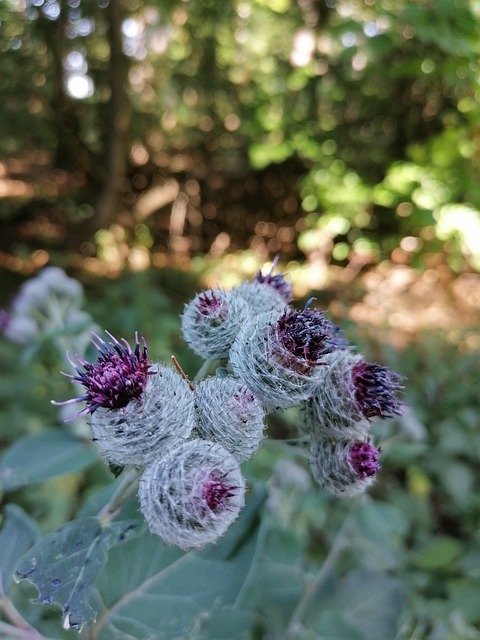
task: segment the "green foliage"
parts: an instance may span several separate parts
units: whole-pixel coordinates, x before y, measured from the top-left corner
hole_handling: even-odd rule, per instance
[[[9,468],[8,485],[3,484],[4,502],[0,544],[7,552],[0,561],[2,582],[8,602],[46,638],[75,637],[75,631],[62,630],[60,610],[70,607],[69,624],[84,623],[80,638],[140,638],[181,636],[193,639],[357,638],[443,640],[480,638],[478,611],[480,564],[477,527],[480,504],[477,496],[479,436],[477,427],[480,410],[476,385],[478,353],[462,353],[433,334],[414,347],[398,353],[385,349],[384,363],[408,377],[407,399],[411,407],[403,417],[375,427],[375,439],[383,444],[383,470],[369,497],[335,502],[313,485],[299,448],[270,439],[245,469],[250,491],[245,511],[221,542],[200,552],[183,553],[145,532],[134,496],[117,513],[113,505],[124,474],[115,480],[94,449],[65,425],[55,429],[55,411],[47,400],[67,396],[67,381],[58,382],[59,356],[45,346],[30,365],[11,357],[8,378],[22,380],[26,390],[37,388],[40,378],[45,388],[33,404],[48,413],[39,412],[33,425],[34,408],[10,392],[6,372],[2,377],[4,415],[12,418],[3,432],[5,448],[2,460],[2,479]],[[91,286],[90,310],[99,323],[119,335],[127,335],[145,321],[155,327],[178,325],[179,304],[172,300],[152,274]],[[158,342],[159,357],[178,352],[178,334],[171,330]],[[295,420],[295,415],[287,412],[283,418]],[[6,356],[11,345],[1,344]],[[280,463],[290,463],[288,474]]]
[[[22,558],[15,571],[15,576],[20,579],[28,578],[38,589],[38,602],[45,605],[56,604],[61,606],[64,629],[80,629],[86,623],[91,622],[95,613],[89,603],[91,588],[107,559],[108,550],[114,545],[121,543],[136,533],[139,526],[138,521],[120,521],[105,526],[98,518],[82,518],[66,524],[61,528],[38,541]]]
[[[54,477],[80,471],[91,465],[99,457],[93,445],[62,431],[45,429],[40,432],[25,436],[14,443],[0,460],[0,491],[10,491],[17,488],[39,483]],[[30,461],[28,465],[24,464],[26,460]]]
[[[2,550],[2,555],[0,561],[0,597],[9,590],[11,581],[18,561],[23,554],[30,548],[35,541],[39,538],[40,534],[38,527],[35,522],[26,515],[20,508],[13,504],[5,505],[4,512],[3,525],[0,531],[0,542]]]
[[[129,539],[119,539],[127,525],[140,522],[136,498],[129,500],[114,522],[104,520],[123,475],[116,482],[85,434],[61,423],[49,400],[70,397],[71,384],[56,373],[66,366],[48,339],[22,361],[18,347],[1,341],[0,472],[2,515],[0,534],[0,637],[11,638],[18,629],[47,638],[73,638],[78,634],[62,629],[58,608],[70,607],[69,624],[83,624],[82,639],[186,637],[190,640],[244,640],[311,639],[480,640],[479,467],[478,353],[469,353],[445,342],[445,336],[428,335],[401,353],[381,351],[386,364],[407,376],[407,413],[374,431],[383,448],[381,475],[370,495],[361,501],[332,502],[311,483],[281,484],[279,461],[286,458],[300,473],[308,468],[295,446],[270,442],[246,468],[252,495],[245,512],[221,543],[200,553],[170,549],[138,527]],[[129,73],[131,167],[122,184],[122,225],[145,186],[160,184],[173,175],[184,191],[195,182],[201,194],[191,204],[203,215],[200,228],[187,219],[187,230],[198,243],[222,230],[221,221],[208,218],[204,203],[218,205],[216,184],[235,176],[247,191],[265,169],[281,183],[280,163],[295,162],[300,176],[290,214],[282,191],[270,218],[260,204],[252,214],[253,224],[283,214],[295,232],[294,242],[279,245],[293,259],[303,254],[355,268],[389,258],[421,268],[444,261],[455,271],[480,268],[480,190],[478,185],[479,11],[477,2],[304,2],[253,0],[229,4],[211,2],[155,3],[141,0],[124,5],[124,37]],[[14,179],[19,160],[55,166],[61,185],[64,174],[82,177],[59,198],[48,196],[51,183],[40,178],[39,198],[49,198],[41,211],[75,225],[92,216],[97,184],[105,175],[111,82],[106,4],[87,0],[61,4],[61,19],[46,14],[57,2],[25,3],[9,0],[0,4],[1,93],[0,150]],[[166,360],[173,352],[191,377],[200,364],[179,338],[178,313],[195,288],[190,278],[171,272],[134,274],[117,281],[89,280],[88,308],[99,325],[129,340],[137,328],[146,337],[152,356]],[[96,92],[78,99],[65,90],[67,55],[80,53]],[[126,239],[149,251],[155,249],[159,228],[169,223],[151,216]],[[38,199],[19,210],[15,198],[2,201],[1,220],[37,216]],[[114,233],[106,229],[84,250],[109,263]],[[29,253],[22,234],[7,249],[23,258]],[[229,192],[225,230],[233,237],[235,214]]]

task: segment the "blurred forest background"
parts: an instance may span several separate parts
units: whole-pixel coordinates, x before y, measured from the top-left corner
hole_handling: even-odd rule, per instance
[[[479,0],[202,0],[4,0],[0,4],[0,248],[1,306],[7,307],[19,284],[47,264],[60,265],[86,285],[88,309],[99,323],[118,335],[146,334],[152,353],[165,357],[175,351],[189,373],[198,363],[181,342],[178,313],[194,291],[204,286],[232,286],[279,255],[281,269],[292,281],[297,299],[313,295],[366,353],[407,376],[407,414],[386,429],[382,478],[373,494],[378,502],[364,522],[363,541],[352,549],[378,570],[399,578],[406,604],[398,639],[478,640],[480,585],[480,451],[478,377],[480,298],[480,6]],[[3,344],[1,446],[57,420],[48,399],[68,395],[68,383],[45,375],[66,365],[48,359],[23,369],[14,346]],[[86,481],[76,476],[72,483],[23,489],[12,496],[48,531],[73,515]],[[289,507],[310,544],[327,543],[334,525],[320,508],[298,501]],[[378,629],[358,628],[344,638],[394,638],[380,623]],[[99,468],[88,482],[106,483],[107,472]],[[24,389],[25,404],[18,406],[18,388]]]
[[[423,271],[426,286],[480,269],[479,5],[474,1],[383,1],[247,0],[230,3],[126,0],[5,0],[0,7],[0,45],[2,53],[0,139],[1,269],[26,275],[50,260],[99,275],[117,276],[123,271],[168,266],[202,269],[239,252],[261,264],[278,253],[303,294],[335,277],[349,281],[376,266],[405,265]],[[480,306],[465,277],[456,292],[460,304]]]

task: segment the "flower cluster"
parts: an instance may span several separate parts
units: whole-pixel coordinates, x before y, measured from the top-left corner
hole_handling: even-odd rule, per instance
[[[401,406],[398,395],[402,388],[402,380],[399,375],[378,364],[365,362],[365,358],[346,349],[341,351],[336,359],[324,371],[322,383],[302,405],[302,427],[310,441],[310,465],[314,477],[328,492],[338,496],[359,494],[372,482],[379,468],[379,450],[370,443],[370,429],[373,419],[393,417],[401,414]]]
[[[46,267],[36,276],[25,282],[12,302],[11,307],[8,311],[2,310],[0,317],[0,330],[7,339],[21,345],[30,345],[44,336],[56,337],[59,333],[70,338],[74,337],[77,346],[86,344],[93,325],[90,315],[81,309],[83,301],[83,290],[81,284],[76,280],[67,276],[63,270],[57,267]]]
[[[369,431],[372,420],[399,414],[401,378],[381,365],[366,362],[362,356],[355,354],[340,330],[308,301],[302,311],[291,306],[291,287],[282,274],[273,275],[273,270],[227,292],[216,288],[198,293],[185,307],[182,317],[182,335],[194,351],[218,367],[194,385],[182,372],[160,363],[150,363],[146,342],[136,334],[134,347],[108,333],[107,341],[94,334],[92,341],[99,355],[94,364],[79,356],[68,358],[76,373],[67,375],[85,391],[65,404],[84,402],[80,415],[89,415],[94,438],[107,462],[117,465],[132,465],[140,469],[139,496],[140,508],[152,533],[157,534],[167,543],[186,549],[199,547],[223,535],[244,505],[245,484],[240,465],[257,451],[264,437],[265,411],[301,407],[301,432],[310,449],[310,466],[314,479],[332,495],[356,495],[372,483],[379,468],[379,450],[372,445]]]

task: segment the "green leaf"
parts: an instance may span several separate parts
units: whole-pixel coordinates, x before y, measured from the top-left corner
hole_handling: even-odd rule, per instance
[[[480,623],[480,610],[478,606],[480,599],[480,580],[476,579],[463,579],[457,581],[449,586],[450,596],[449,606],[455,611],[461,611],[464,618],[469,622],[477,624]]]
[[[386,569],[394,569],[400,560],[400,553],[402,538],[408,528],[408,522],[402,512],[394,506],[370,499],[367,495],[356,515],[357,523],[353,530],[352,543],[356,548],[360,559],[371,568]]]
[[[0,463],[0,490],[4,491],[15,489],[44,481],[53,477],[73,473],[89,466],[98,459],[98,454],[94,446],[64,431],[51,429],[25,436],[12,445],[5,453]]]
[[[146,533],[112,550],[96,586],[99,602],[103,603],[103,609],[91,631],[91,637],[100,640],[131,638],[138,640],[192,637],[193,629],[200,638],[238,639],[242,637],[240,631],[246,627],[253,614],[247,610],[239,610],[236,606],[249,574],[256,554],[258,529],[255,525],[256,516],[264,499],[254,495],[239,519],[217,545],[209,546],[202,552],[183,552],[175,547],[167,547],[159,538]],[[229,618],[233,606],[236,612]]]
[[[351,572],[337,581],[333,586],[331,594],[318,606],[319,612],[307,627],[322,635],[328,629],[331,639],[336,638],[332,633],[332,616],[339,616],[342,620],[341,630],[355,629],[356,634],[351,636],[347,634],[345,639],[368,640],[383,640],[397,637],[399,619],[404,606],[404,598],[403,589],[400,582],[395,578],[379,572],[358,570]]]
[[[449,568],[453,562],[459,558],[463,553],[461,544],[451,537],[445,536],[439,536],[431,540],[424,549],[415,556],[414,563],[418,568],[430,571],[435,570]]]
[[[358,632],[356,628],[345,620],[343,613],[336,611],[333,612],[326,610],[321,615],[315,626],[315,632],[320,636],[321,640],[359,640]]]
[[[299,561],[304,552],[304,541],[290,531],[280,528],[277,521],[273,517],[263,516],[259,534],[259,540],[255,561],[252,565],[250,576],[243,591],[239,604],[245,608],[258,610],[265,625],[272,637],[280,637],[305,587],[305,575],[303,563]]]
[[[96,613],[90,603],[90,591],[107,558],[107,553],[112,546],[117,545],[138,532],[142,528],[137,521],[123,521],[104,526],[99,519],[91,517],[70,522],[42,539],[21,559],[16,571],[17,578],[30,580],[37,588],[39,593],[36,603],[47,604],[58,604],[62,611],[64,628],[74,628],[79,629],[86,623],[93,621]]]
[[[18,506],[11,504],[7,504],[4,508],[4,512],[3,525],[0,531],[0,596],[8,591],[14,569],[19,559],[27,550],[40,536],[40,532],[35,522]]]

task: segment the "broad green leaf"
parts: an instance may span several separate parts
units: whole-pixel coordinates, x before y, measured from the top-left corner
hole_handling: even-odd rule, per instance
[[[447,568],[460,557],[463,552],[462,546],[456,539],[446,536],[438,536],[430,541],[423,550],[420,551],[413,559],[415,566],[425,570],[438,570]]]
[[[450,600],[448,604],[454,611],[461,612],[463,618],[469,622],[477,624],[480,623],[480,609],[478,605],[480,601],[480,579],[461,579],[449,585],[450,596]]]
[[[378,572],[357,570],[349,573],[335,582],[329,596],[319,603],[315,603],[315,612],[311,611],[305,625],[320,634],[329,629],[331,634],[332,616],[340,616],[345,629],[355,629],[355,636],[346,635],[346,639],[365,640],[384,640],[397,637],[400,616],[404,606],[404,599],[403,588],[399,580],[389,575]],[[332,639],[336,636],[330,635]]]
[[[68,523],[56,531],[40,540],[25,555],[17,566],[16,575],[18,579],[27,579],[35,585],[39,593],[36,603],[59,605],[62,611],[64,628],[74,628],[79,629],[86,623],[94,620],[96,611],[90,605],[90,591],[107,558],[107,553],[112,546],[117,545],[137,533],[141,526],[138,521],[123,521],[104,526],[98,518],[85,518]]]
[[[12,504],[7,504],[4,508],[2,529],[0,531],[0,595],[7,592],[11,581],[12,575],[18,560],[27,550],[40,536],[40,532],[35,522],[21,509],[17,506]]]
[[[463,508],[469,504],[474,493],[475,474],[473,470],[466,464],[461,463],[451,459],[448,464],[442,469],[442,482],[449,493],[457,504]]]
[[[366,497],[356,514],[357,526],[353,528],[352,542],[359,552],[359,557],[371,568],[386,569],[395,567],[399,561],[399,551],[401,547],[402,536],[408,528],[408,522],[402,512],[392,505],[372,500]]]
[[[203,622],[198,640],[251,640],[251,630],[255,620],[255,614],[251,611],[244,611],[237,608],[229,607],[225,607],[210,612]]]
[[[103,603],[103,610],[90,632],[90,637],[101,640],[134,638],[138,640],[196,637],[227,640],[241,638],[235,620],[244,629],[253,614],[247,610],[239,611],[237,607],[229,622],[228,613],[237,602],[256,556],[257,540],[255,521],[263,499],[255,495],[249,502],[238,520],[217,545],[208,546],[204,551],[186,553],[175,547],[167,547],[160,538],[146,533],[110,551],[108,560],[96,585],[98,600]],[[198,636],[189,636],[195,632]]]
[[[324,611],[315,626],[316,637],[322,640],[359,640],[358,631],[354,625],[348,623],[345,619],[342,611]]]
[[[98,454],[94,446],[70,434],[60,430],[49,429],[41,432],[25,436],[12,445],[5,453],[0,462],[0,490],[4,491],[15,489],[44,481],[50,478],[75,472],[83,469],[89,466],[98,459]]]
[[[273,637],[277,637],[285,627],[299,598],[304,591],[305,581],[305,574],[302,559],[304,551],[304,542],[290,531],[281,529],[277,521],[273,518],[266,516],[262,521],[259,534],[256,561],[252,566],[252,570],[239,601],[241,607],[258,610],[264,623],[271,633]]]

